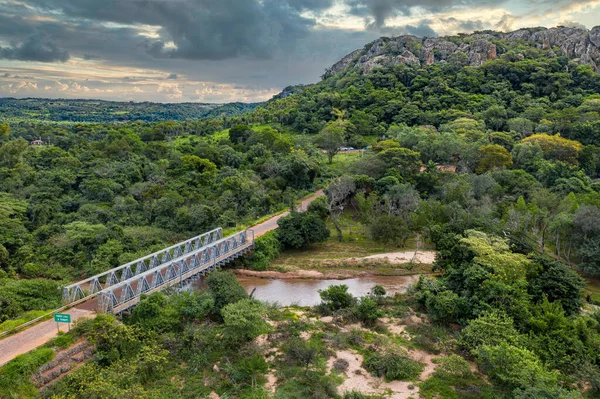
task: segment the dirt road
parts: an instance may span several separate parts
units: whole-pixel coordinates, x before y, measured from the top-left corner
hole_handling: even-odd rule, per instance
[[[46,343],[57,336],[57,323],[52,320],[42,322],[6,338],[0,340],[0,365],[4,364],[19,355],[34,349]],[[63,313],[71,315],[72,322],[81,318],[92,317],[96,314],[92,311],[74,308]],[[69,327],[67,323],[59,323],[59,327],[61,331],[67,331]]]
[[[289,211],[284,212],[271,218],[264,222],[250,228],[254,231],[254,237],[256,238],[263,235],[267,232],[278,228],[277,223],[279,219],[288,215],[289,215]],[[297,211],[302,212],[306,211],[311,202],[320,196],[324,195],[323,190],[317,190],[314,194],[307,198],[303,200],[297,207]]]

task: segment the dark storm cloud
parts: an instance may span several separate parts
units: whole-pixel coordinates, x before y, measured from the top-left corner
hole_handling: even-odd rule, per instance
[[[406,29],[407,33],[415,36],[422,37],[435,37],[439,35],[426,23],[422,21],[419,25],[415,26],[410,25],[406,25],[404,28]]]
[[[111,22],[130,25],[139,24],[158,26],[160,38],[147,41],[145,48],[148,53],[158,58],[211,59],[224,59],[242,56],[262,59],[271,57],[278,51],[284,49],[292,50],[297,39],[307,36],[315,23],[313,19],[302,17],[299,12],[306,10],[319,10],[329,7],[333,0],[291,0],[287,1],[271,0],[125,0],[29,0],[40,9],[48,13],[60,12],[69,18],[84,18],[91,21]]]
[[[373,28],[380,28],[384,26],[387,19],[400,15],[410,15],[412,7],[420,7],[432,12],[438,12],[456,5],[483,6],[485,5],[502,3],[506,0],[501,0],[494,2],[490,0],[345,0],[346,4],[350,7],[350,12],[355,15],[363,17],[370,23],[366,24]]]
[[[479,31],[484,30],[485,27],[482,21],[478,20],[472,21],[474,20],[462,21],[464,20],[459,20],[453,17],[448,18],[442,18],[441,21],[445,24],[452,25],[456,26],[459,30],[461,32],[467,33],[475,31]]]
[[[37,33],[26,37],[21,43],[13,43],[11,47],[0,47],[0,58],[4,59],[28,61],[51,62],[64,62],[69,59],[69,55],[68,51],[59,48],[52,42],[46,34],[42,33]]]

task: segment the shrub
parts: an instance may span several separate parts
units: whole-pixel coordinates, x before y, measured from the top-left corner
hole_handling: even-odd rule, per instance
[[[482,314],[476,319],[470,321],[469,325],[462,330],[460,335],[459,344],[462,349],[469,352],[474,353],[480,345],[486,345],[491,346],[506,342],[514,346],[519,340],[519,334],[516,330],[512,319],[502,311],[494,310]]]
[[[210,292],[214,299],[214,312],[220,316],[221,310],[227,305],[249,297],[248,296],[243,287],[240,285],[235,276],[231,271],[217,271],[210,273],[206,281]]]
[[[296,248],[308,247],[312,243],[322,242],[329,238],[330,233],[326,226],[324,221],[317,215],[309,212],[305,213],[299,213],[295,212],[278,220],[279,229],[275,233],[278,240],[283,247]]]
[[[254,251],[249,259],[250,269],[260,271],[265,271],[271,261],[279,256],[280,250],[280,244],[274,231],[270,231],[255,240]]]
[[[324,290],[319,290],[319,294],[321,298],[323,305],[327,308],[333,311],[337,311],[343,309],[349,308],[356,303],[356,298],[353,297],[352,294],[348,293],[348,285],[333,285]]]
[[[441,377],[450,379],[454,378],[465,379],[471,377],[472,375],[469,364],[465,359],[457,355],[453,354],[449,356],[439,359],[439,365],[436,370],[435,374]]]
[[[536,355],[532,352],[526,349],[521,349],[504,342],[499,345],[491,346],[486,345],[480,346],[477,352],[477,357],[481,365],[482,369],[493,382],[498,386],[508,391],[519,390],[527,390],[533,387],[545,388],[553,388],[558,386],[559,378],[559,373],[554,371],[548,371]]]
[[[338,371],[344,372],[348,370],[349,364],[347,360],[343,359],[336,359],[333,364],[333,368]]]
[[[221,313],[224,321],[224,336],[234,343],[249,341],[268,331],[268,325],[263,318],[266,313],[266,309],[261,303],[248,299],[244,299],[237,302],[229,304],[223,308]]]
[[[455,292],[449,290],[445,290],[435,294],[431,292],[427,292],[425,298],[425,302],[428,312],[428,313],[432,320],[445,323],[449,323],[457,320],[462,313],[463,301]]]
[[[354,308],[353,312],[355,317],[360,321],[367,326],[371,326],[375,324],[375,323],[382,314],[381,310],[378,308],[378,304],[372,299],[368,297],[362,297],[358,303]]]
[[[375,352],[366,356],[363,365],[372,375],[380,377],[385,377],[386,380],[409,380],[416,379],[420,374],[424,367],[422,364],[409,358],[405,352],[401,351],[390,351],[382,353]]]
[[[33,397],[37,396],[37,391],[31,382],[30,377],[39,367],[48,362],[54,357],[54,351],[49,348],[40,348],[19,356],[14,359],[0,368],[0,397],[5,398],[14,398]]]

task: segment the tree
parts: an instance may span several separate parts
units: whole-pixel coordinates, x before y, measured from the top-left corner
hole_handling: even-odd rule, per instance
[[[528,119],[521,117],[516,118],[508,119],[508,124],[509,130],[516,132],[523,138],[524,138],[532,134],[534,129],[534,123]]]
[[[509,392],[516,390],[526,390],[532,387],[545,388],[554,388],[558,387],[559,381],[559,376],[558,372],[546,370],[544,366],[537,356],[529,350],[516,347],[505,342],[495,346],[482,345],[477,352],[477,357],[482,366],[482,368],[493,382],[504,389]]]
[[[5,270],[7,269],[9,262],[9,253],[7,249],[2,245],[0,243],[0,270],[4,269]]]
[[[507,112],[505,108],[499,105],[493,105],[481,114],[484,119],[488,128],[498,131],[502,130],[505,125],[507,118]]]
[[[224,307],[228,305],[239,301],[248,298],[248,296],[243,287],[239,283],[234,274],[230,271],[214,271],[208,275],[206,282],[209,290],[214,299],[214,312],[220,316]]]
[[[326,226],[324,221],[317,215],[309,212],[303,213],[293,212],[293,213],[278,220],[279,229],[277,230],[276,237],[282,246],[290,248],[299,248],[306,247],[314,243],[325,241],[329,236],[329,231]]]
[[[410,230],[406,221],[400,217],[393,215],[386,214],[375,217],[371,222],[371,235],[373,239],[378,242],[391,243],[399,247],[404,247],[407,240],[410,234]]]
[[[402,177],[412,177],[418,173],[422,164],[419,153],[406,148],[390,148],[379,153],[377,157],[383,160],[388,168],[396,168]]]
[[[252,131],[248,125],[238,124],[229,129],[229,138],[232,143],[245,143],[252,133]]]
[[[328,198],[327,206],[328,212],[337,231],[339,242],[344,241],[339,219],[347,204],[350,198],[356,189],[355,179],[350,176],[344,175],[331,183],[326,190],[327,200]]]
[[[558,135],[535,134],[522,140],[522,143],[537,143],[544,153],[544,156],[548,159],[563,161],[572,164],[577,164],[578,162],[579,153],[583,150],[583,145],[577,141],[564,138]]]
[[[583,306],[583,302],[582,291],[586,284],[584,279],[566,265],[560,262],[546,256],[538,256],[533,259],[541,270],[534,277],[530,279],[530,285],[529,290],[532,295],[535,302],[539,303],[545,298],[551,302],[558,301],[567,315],[578,314]]]
[[[509,152],[502,146],[495,144],[481,146],[478,150],[480,155],[476,172],[481,174],[488,171],[506,168],[512,166],[512,158]]]
[[[10,127],[7,123],[3,123],[1,124],[0,125],[0,141],[8,140],[10,136],[11,132],[10,131]]]
[[[340,147],[344,144],[345,128],[343,122],[338,120],[338,121],[329,122],[321,131],[316,139],[317,144],[326,151],[329,164],[331,164],[335,155],[340,151]]]
[[[266,311],[265,307],[260,303],[256,301],[248,299],[243,299],[227,305],[221,311],[224,323],[224,335],[232,344],[251,341],[258,336],[267,332],[269,327],[264,318]]]

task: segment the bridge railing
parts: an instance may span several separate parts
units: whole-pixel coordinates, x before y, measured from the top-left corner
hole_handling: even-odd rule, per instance
[[[169,247],[130,262],[86,279],[64,287],[63,290],[63,302],[65,305],[70,304],[94,297],[104,290],[165,264],[186,254],[194,252],[222,239],[223,233],[221,227],[208,232],[181,242]]]
[[[138,303],[142,294],[150,294],[177,284],[182,285],[184,281],[200,274],[204,274],[242,255],[254,246],[254,232],[250,230],[245,230],[227,237],[161,265],[133,277],[123,282],[114,285],[100,292],[97,311],[104,313],[116,313],[129,308]]]

